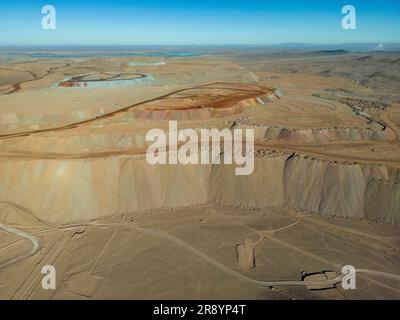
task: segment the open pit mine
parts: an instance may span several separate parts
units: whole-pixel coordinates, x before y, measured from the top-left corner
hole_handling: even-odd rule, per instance
[[[0,299],[7,299],[334,299],[400,299],[400,138],[399,59],[396,55],[363,59],[362,53],[337,56],[263,56],[231,52],[225,54],[165,58],[162,62],[151,58],[108,57],[19,60],[0,64]],[[254,129],[254,170],[251,175],[235,175],[235,164],[148,164],[146,133],[155,127],[167,131],[170,120],[177,121],[180,129]],[[57,270],[56,290],[43,290],[41,269],[50,264]],[[351,265],[356,269],[357,290],[342,288],[342,267]],[[380,70],[381,82],[368,77],[372,69]]]

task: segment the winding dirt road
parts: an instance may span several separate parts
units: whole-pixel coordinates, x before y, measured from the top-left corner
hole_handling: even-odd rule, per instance
[[[190,90],[197,89],[206,88],[212,86],[216,84],[227,84],[223,82],[212,82],[206,84],[197,86],[179,89],[164,95],[159,96],[151,99],[145,100],[129,106],[107,113],[95,117],[80,121],[75,122],[60,126],[49,128],[35,130],[31,130],[13,133],[4,134],[0,134],[0,139],[5,139],[18,137],[22,137],[41,133],[61,131],[68,130],[89,125],[102,120],[107,119],[116,115],[129,111],[133,108],[149,103],[170,97],[175,94]],[[228,96],[225,99],[227,103],[236,103],[242,100],[263,95],[267,93],[272,91],[273,89],[269,87],[258,85],[252,85],[259,88],[258,90],[250,90],[252,91],[239,90],[248,93],[245,95],[241,95],[240,98],[235,97],[234,99]],[[229,87],[220,87],[218,88],[211,88],[214,89],[232,89]],[[213,105],[221,103],[221,100],[213,101]],[[241,84],[235,84],[239,86],[243,84]]]

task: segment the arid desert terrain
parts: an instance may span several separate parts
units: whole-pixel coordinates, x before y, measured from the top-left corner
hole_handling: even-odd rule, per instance
[[[279,52],[240,50],[215,51],[198,54],[156,54],[74,55],[49,53],[0,59],[0,299],[400,299],[400,53],[377,52],[361,53],[343,51]],[[180,128],[255,129],[254,172],[247,176],[236,176],[233,164],[150,165],[146,160],[146,133],[153,128],[167,129],[170,120],[177,120]],[[341,268],[352,264],[357,270],[356,289],[345,290],[340,283]],[[41,283],[44,265],[53,265],[57,273],[55,290],[43,290]]]

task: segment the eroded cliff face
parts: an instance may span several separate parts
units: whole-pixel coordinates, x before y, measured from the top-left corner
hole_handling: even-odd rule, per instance
[[[278,207],[282,207],[284,203],[284,183],[283,179],[285,170],[285,162],[288,156],[286,154],[273,157],[254,158],[254,171],[251,175],[245,176],[235,176],[235,165],[214,165],[210,179],[209,188],[210,201],[218,203],[217,204],[248,207],[264,207],[268,206]]]
[[[0,168],[0,197],[2,201],[16,204],[32,212],[41,220],[52,222],[68,222],[92,219],[104,216],[128,212],[134,212],[157,208],[170,208],[191,206],[207,202],[207,189],[210,167],[204,166],[194,166],[168,165],[152,166],[148,164],[145,158],[110,157],[105,158],[78,160],[35,160],[1,161]]]
[[[375,179],[370,181],[366,189],[365,200],[365,216],[370,220],[376,221],[380,221],[393,224],[400,224],[400,183],[386,183]]]
[[[49,159],[0,161],[0,197],[3,201],[21,206],[43,221],[64,223],[97,218],[103,216],[136,212],[160,208],[173,208],[194,206],[209,202],[238,207],[285,207],[294,210],[329,216],[364,218],[383,223],[400,224],[400,170],[384,166],[338,163],[285,153],[274,154],[270,151],[256,155],[253,175],[246,176],[235,176],[235,165],[149,165],[144,156],[125,156],[90,159],[64,160]]]
[[[376,165],[345,164],[308,159],[300,157],[293,157],[286,161],[284,181],[285,181],[285,206],[291,208],[307,211],[323,215],[349,217],[366,218],[380,222],[398,224],[400,220],[400,213],[394,209],[398,206],[399,195],[398,180],[399,170]],[[375,197],[377,205],[373,210],[371,207],[371,197]],[[388,191],[386,195],[380,194],[379,189]]]
[[[212,200],[225,205],[259,207],[285,207],[290,209],[328,216],[363,218],[383,223],[400,224],[400,170],[383,166],[354,164],[345,164],[291,155],[281,155],[277,157],[256,159],[254,174],[246,177],[235,177],[233,172],[221,165],[214,169],[210,187]],[[224,180],[223,188],[217,183]]]

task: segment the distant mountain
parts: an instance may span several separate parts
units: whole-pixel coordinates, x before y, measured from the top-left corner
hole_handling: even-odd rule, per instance
[[[304,53],[304,55],[311,56],[332,55],[338,55],[351,53],[350,51],[341,49],[329,49],[325,50],[311,51]]]
[[[288,48],[309,51],[310,49],[314,51],[338,51],[338,54],[341,54],[340,51],[364,52],[383,51],[400,51],[400,43],[355,43],[333,44],[318,44],[296,43],[284,43],[271,46],[278,48],[286,49]]]

